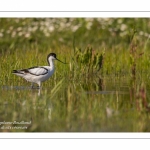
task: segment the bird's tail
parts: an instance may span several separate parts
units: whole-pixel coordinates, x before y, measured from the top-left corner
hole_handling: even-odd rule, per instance
[[[19,71],[17,70],[13,70],[12,73],[19,73]]]
[[[24,72],[23,72],[20,70],[13,70],[12,73],[16,75],[21,76],[21,77],[24,76]]]

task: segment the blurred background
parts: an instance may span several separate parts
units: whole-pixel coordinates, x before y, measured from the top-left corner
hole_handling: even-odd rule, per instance
[[[134,31],[136,34],[136,39],[139,44],[143,46],[146,40],[149,39],[150,27],[150,18],[0,18],[0,51],[14,50],[17,49],[37,48],[41,51],[45,49],[52,48],[56,48],[61,49],[62,47],[72,49],[74,41],[77,47],[86,47],[87,45],[91,45],[97,49],[104,48],[109,49],[114,47],[119,46],[126,48],[128,47]],[[150,46],[149,41],[147,44],[148,48]]]

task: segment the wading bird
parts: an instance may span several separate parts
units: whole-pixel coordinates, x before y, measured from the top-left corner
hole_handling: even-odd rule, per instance
[[[53,74],[55,70],[54,61],[55,60],[57,60],[61,62],[62,63],[67,64],[63,62],[58,59],[57,58],[55,53],[50,53],[47,57],[47,59],[49,66],[38,66],[29,68],[27,69],[15,70],[14,69],[12,73],[18,76],[22,77],[28,81],[32,83],[31,87],[33,88],[33,85],[35,83],[36,83],[39,85],[39,89],[41,86],[41,82],[43,82],[49,79]]]

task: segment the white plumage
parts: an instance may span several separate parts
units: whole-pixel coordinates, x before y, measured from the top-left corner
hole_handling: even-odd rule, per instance
[[[55,70],[54,61],[55,60],[57,60],[63,63],[63,62],[58,59],[57,58],[55,53],[50,53],[47,57],[47,59],[49,66],[38,66],[29,68],[27,69],[15,70],[14,69],[12,73],[16,75],[20,76],[27,80],[27,81],[32,82],[32,86],[33,88],[33,83],[37,83],[39,86],[39,87],[41,86],[41,82],[43,82],[50,78],[53,74]],[[65,62],[64,64],[66,64]]]

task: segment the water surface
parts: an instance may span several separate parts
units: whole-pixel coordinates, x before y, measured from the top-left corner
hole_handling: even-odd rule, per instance
[[[16,86],[2,85],[0,91],[0,132],[34,132],[32,131],[40,132],[141,132],[150,131],[149,123],[150,119],[149,112],[142,106],[142,98],[138,96],[137,87],[136,83],[128,79],[124,78],[116,78],[108,77],[106,78],[100,78],[90,79],[78,82],[74,81],[68,81],[67,79],[61,84],[52,92],[52,87],[48,87],[43,85],[42,89],[34,88],[36,89],[31,89],[30,86]]]

